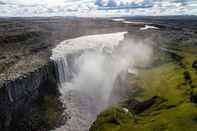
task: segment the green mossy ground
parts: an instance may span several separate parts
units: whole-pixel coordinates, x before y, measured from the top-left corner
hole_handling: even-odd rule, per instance
[[[191,100],[192,94],[197,96],[197,73],[196,69],[192,68],[192,63],[197,59],[197,55],[193,52],[197,51],[197,48],[191,48],[187,47],[185,48],[181,48],[181,50],[176,50],[176,54],[170,54],[161,52],[157,56],[154,61],[157,62],[156,66],[149,68],[140,70],[139,75],[134,78],[130,75],[129,80],[130,90],[136,89],[140,89],[140,93],[138,92],[134,99],[140,101],[144,101],[156,96],[165,100],[161,102],[156,102],[150,107],[144,111],[140,113],[136,114],[126,103],[122,104],[118,107],[114,107],[107,110],[100,114],[90,129],[90,131],[197,131],[197,105]],[[124,108],[130,109],[128,113],[124,112]]]

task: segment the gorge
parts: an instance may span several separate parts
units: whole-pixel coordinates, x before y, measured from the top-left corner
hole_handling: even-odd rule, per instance
[[[51,18],[4,18],[0,19],[0,105],[0,130],[5,131],[47,131],[51,130],[58,131],[109,131],[113,129],[115,131],[132,131],[147,130],[154,131],[155,129],[176,131],[176,129],[183,131],[196,129],[196,118],[197,114],[196,105],[196,50],[196,19],[188,17],[188,19],[177,17],[152,17],[116,18],[121,20],[94,18],[63,18],[53,17]]]

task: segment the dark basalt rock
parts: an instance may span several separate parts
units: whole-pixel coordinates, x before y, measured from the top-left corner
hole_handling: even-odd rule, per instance
[[[195,88],[193,88],[193,91],[191,93],[191,98],[190,96],[191,102],[192,102],[197,104],[197,89]]]
[[[187,81],[191,81],[191,77],[189,73],[190,72],[185,71],[184,74],[184,79]]]
[[[157,104],[160,103],[167,101],[157,96],[155,96],[145,101],[143,101],[141,102],[135,99],[132,99],[125,102],[125,104],[130,111],[135,113],[136,114],[142,113],[143,112],[152,106],[157,103]]]
[[[63,111],[63,107],[58,97],[59,95],[56,78],[55,77],[54,66],[52,62],[49,62],[48,64],[24,76],[12,81],[6,81],[0,85],[4,85],[0,88],[0,130],[5,131],[22,131],[47,130],[51,129],[56,126],[60,126],[64,120],[64,116],[62,115]]]
[[[197,60],[195,60],[192,65],[193,68],[197,70]]]

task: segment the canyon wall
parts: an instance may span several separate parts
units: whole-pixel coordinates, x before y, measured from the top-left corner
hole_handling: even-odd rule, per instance
[[[24,76],[20,77],[13,81],[9,80],[4,82],[1,87],[0,90],[0,129],[3,130],[33,130],[45,128],[46,127],[42,127],[44,124],[47,128],[47,126],[51,127],[50,123],[48,118],[43,118],[47,112],[46,110],[45,110],[41,108],[46,108],[48,107],[43,107],[46,103],[51,101],[59,95],[57,85],[54,69],[54,65],[51,61],[49,63]],[[53,119],[58,121],[59,118],[55,117]],[[47,98],[51,98],[47,101],[45,99]],[[42,125],[39,125],[40,123],[42,119]],[[54,123],[53,127],[54,125],[55,127],[55,121]],[[51,114],[46,114],[49,115],[53,115]],[[54,103],[52,104],[56,104],[58,103]],[[60,105],[59,107],[56,108],[60,108]],[[36,115],[38,116],[33,116]]]

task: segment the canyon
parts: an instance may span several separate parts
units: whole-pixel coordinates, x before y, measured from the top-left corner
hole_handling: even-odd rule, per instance
[[[195,65],[196,45],[196,19],[173,18],[169,17],[121,18],[126,21],[115,21],[111,19],[93,18],[80,18],[70,17],[66,18],[58,17],[50,18],[1,18],[0,21],[0,110],[0,129],[4,131],[14,130],[17,131],[26,130],[31,131],[40,130],[44,131],[53,130],[67,131],[88,130],[94,120],[96,120],[93,124],[90,130],[99,130],[98,125],[103,129],[102,123],[97,116],[103,117],[101,112],[114,104],[119,104],[119,101],[126,98],[132,99],[129,103],[132,105],[134,97],[141,88],[133,88],[137,86],[132,84],[135,79],[136,71],[140,75],[141,70],[155,68],[170,61],[174,61],[178,63],[184,71],[185,83],[192,87],[188,97],[191,98],[191,102],[195,104],[196,98],[195,85],[195,74],[193,77],[193,70],[188,72],[184,62],[190,57],[192,58],[188,65]],[[136,114],[143,112],[150,108],[156,101],[163,102],[163,97],[147,94],[145,101],[140,103],[136,99],[137,106],[128,107],[128,103],[123,105],[125,112],[137,112]],[[129,65],[130,61],[126,59],[126,65],[120,65],[125,58],[131,59],[136,57],[138,60],[131,61]],[[139,47],[133,46],[119,46],[120,43],[126,44],[131,43],[135,45],[139,45]],[[145,51],[149,50],[146,46],[151,47],[149,54],[141,55]],[[79,120],[73,119],[72,115],[80,118]],[[170,106],[180,107],[176,104],[171,104]],[[68,125],[74,121],[76,125]],[[124,76],[130,83],[125,82]],[[164,97],[164,99],[170,99],[171,97]],[[98,88],[101,82],[101,86],[103,89]],[[141,43],[147,43],[147,45],[141,45]],[[82,112],[76,112],[82,108]],[[119,52],[130,52],[125,54]],[[149,105],[144,107],[148,101]],[[122,48],[122,51],[115,48]],[[107,60],[103,67],[103,62]],[[142,76],[142,80],[147,79]],[[79,102],[82,104],[77,107]],[[72,111],[76,111],[74,115]],[[130,117],[126,120],[130,121]],[[150,99],[151,95],[154,98]],[[78,66],[75,65],[77,61]]]

